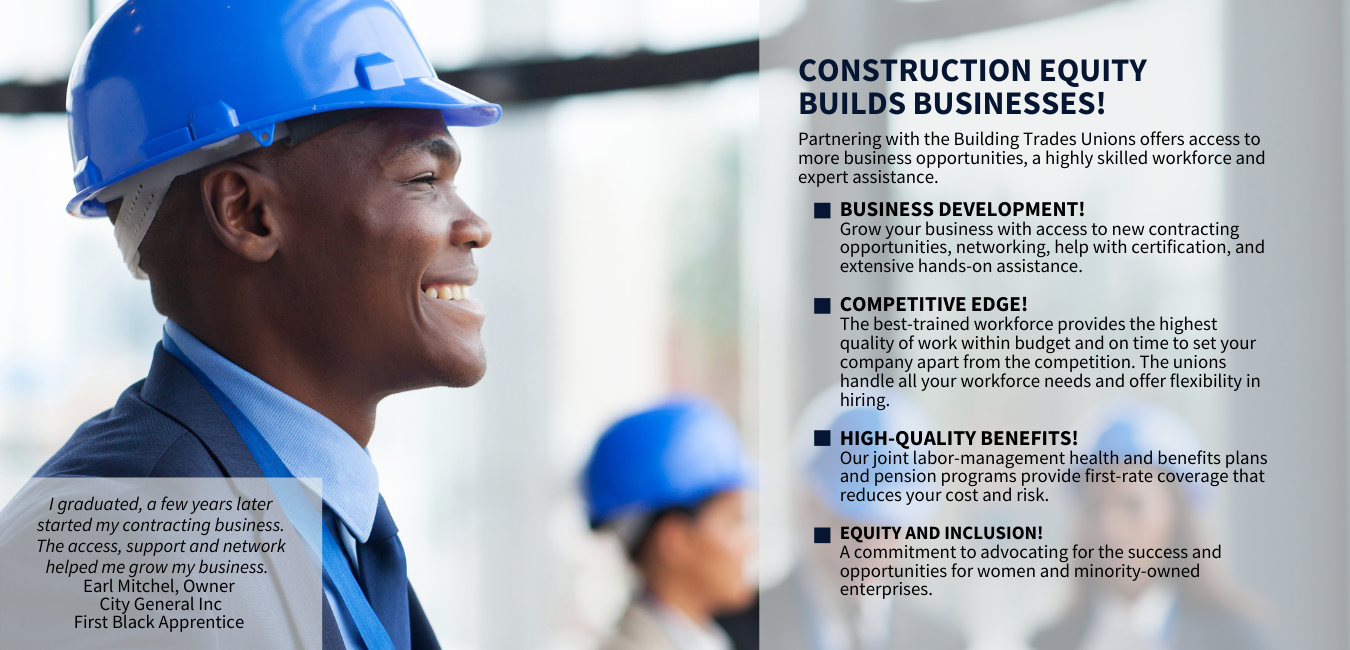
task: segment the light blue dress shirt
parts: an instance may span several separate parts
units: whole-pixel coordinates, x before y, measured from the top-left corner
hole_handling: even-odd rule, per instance
[[[255,427],[295,478],[321,478],[323,502],[343,525],[335,526],[349,561],[356,567],[356,541],[367,542],[372,529],[379,501],[379,484],[377,471],[367,452],[342,429],[323,415],[265,382],[217,353],[170,319],[165,325],[164,333],[238,408]],[[339,625],[346,647],[355,650],[365,650],[354,624],[325,580],[324,593]]]

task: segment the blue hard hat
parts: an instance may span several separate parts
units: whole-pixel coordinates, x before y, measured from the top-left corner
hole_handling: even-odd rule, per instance
[[[625,516],[650,514],[670,507],[693,506],[716,494],[748,487],[754,483],[753,471],[735,426],[711,401],[702,398],[681,396],[650,409],[625,418],[611,426],[600,438],[583,473],[583,487],[592,526],[600,526]]]
[[[1173,471],[1202,471],[1213,468],[1200,465],[1181,466],[1171,463],[1158,463],[1156,457],[1158,453],[1174,456],[1194,454],[1202,450],[1199,440],[1189,425],[1176,413],[1157,404],[1131,399],[1122,399],[1105,404],[1090,415],[1084,427],[1086,434],[1085,447],[1092,453],[1113,452],[1119,456],[1153,454],[1154,466]],[[1185,484],[1186,493],[1193,505],[1203,505],[1207,497],[1207,485],[1192,482]],[[1078,465],[1073,468],[1081,471],[1084,466]]]
[[[1187,423],[1175,413],[1161,406],[1143,401],[1122,400],[1107,404],[1092,415],[1087,426],[1087,440],[1093,453],[1111,451],[1121,456],[1161,452],[1170,455],[1180,455],[1193,454],[1201,450],[1199,441]],[[1155,463],[1159,467],[1181,471],[1179,466]]]
[[[878,486],[873,483],[843,482],[843,474],[878,470],[870,465],[844,464],[843,454],[899,453],[907,450],[888,444],[839,446],[839,431],[885,431],[893,436],[896,431],[932,431],[931,422],[917,404],[894,389],[875,389],[864,391],[868,396],[880,398],[886,408],[880,410],[872,406],[842,406],[841,395],[859,392],[833,387],[820,392],[805,408],[797,424],[794,442],[801,477],[810,494],[838,517],[851,523],[892,526],[925,524],[936,514],[939,504],[934,501],[916,501],[842,500],[840,493],[846,491],[918,491],[935,489],[936,485],[928,481],[909,481]],[[928,469],[911,463],[888,463],[880,468],[887,472],[917,472]],[[832,446],[815,446],[814,431],[824,429],[831,431]],[[910,447],[908,459],[912,461],[915,453],[934,449],[922,447]]]
[[[76,193],[66,207],[73,215],[104,216],[106,212],[98,192],[164,162],[241,136],[270,147],[278,122],[306,115],[348,108],[399,107],[442,110],[448,125],[481,126],[497,122],[502,109],[438,80],[397,7],[387,0],[127,0],[104,17],[88,36],[78,54],[69,81],[67,106]]]

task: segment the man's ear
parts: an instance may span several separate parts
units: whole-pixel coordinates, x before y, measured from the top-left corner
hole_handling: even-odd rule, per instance
[[[226,162],[213,167],[202,176],[200,183],[203,210],[216,237],[229,249],[247,261],[261,263],[270,260],[280,246],[281,229],[277,213],[279,196],[274,180],[262,172],[236,162]]]
[[[677,567],[683,566],[690,551],[690,538],[693,520],[684,514],[671,514],[660,518],[653,526],[648,542],[649,548],[660,563]]]

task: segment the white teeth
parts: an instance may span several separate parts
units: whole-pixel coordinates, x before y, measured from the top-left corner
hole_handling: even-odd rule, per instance
[[[424,291],[425,295],[430,298],[434,298],[442,300],[463,300],[471,298],[468,285],[447,284],[428,286]]]

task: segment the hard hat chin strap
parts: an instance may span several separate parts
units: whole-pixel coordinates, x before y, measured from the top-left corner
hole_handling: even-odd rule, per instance
[[[140,259],[139,248],[155,217],[160,206],[174,179],[180,176],[235,157],[261,146],[259,142],[247,134],[240,134],[186,153],[112,185],[97,194],[96,198],[105,203],[119,198],[123,199],[114,226],[114,234],[128,268],[136,279],[145,279],[149,277],[139,266]],[[285,123],[278,123],[273,134],[273,141],[284,137],[288,134]]]
[[[138,249],[156,213],[176,174],[172,176],[156,173],[160,171],[157,167],[137,175],[137,184],[128,194],[124,195],[114,227],[114,234],[128,268],[136,279],[148,279],[148,275],[139,267],[140,255]]]

